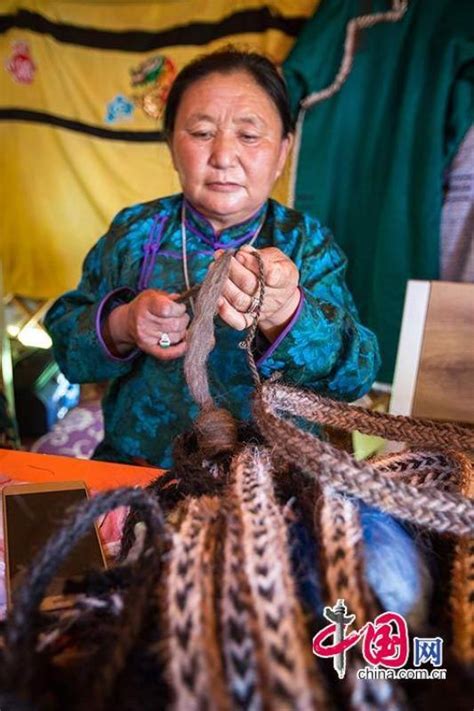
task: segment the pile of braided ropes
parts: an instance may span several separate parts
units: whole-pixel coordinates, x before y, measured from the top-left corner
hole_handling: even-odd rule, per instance
[[[128,520],[136,538],[122,567],[134,570],[128,591],[114,592],[115,631],[101,649],[101,663],[77,708],[107,708],[111,698],[118,700],[117,683],[135,650],[145,644],[146,669],[160,670],[169,693],[165,707],[185,711],[204,709],[270,709],[307,711],[335,707],[357,709],[406,708],[402,690],[389,681],[359,681],[356,672],[363,661],[352,652],[346,677],[336,693],[312,655],[308,613],[299,597],[291,556],[291,524],[302,519],[318,544],[318,560],[313,563],[320,572],[326,605],[343,597],[350,612],[356,614],[358,628],[381,611],[366,579],[358,500],[427,531],[453,536],[456,541],[451,597],[455,612],[454,649],[460,662],[473,661],[473,629],[471,608],[473,553],[474,506],[472,500],[472,468],[467,456],[454,450],[474,449],[474,435],[469,428],[380,414],[333,401],[272,381],[261,383],[251,352],[256,322],[243,343],[255,381],[254,421],[265,443],[242,441],[229,413],[214,407],[207,379],[206,359],[214,344],[213,322],[218,298],[227,276],[232,253],[226,253],[207,277],[198,296],[185,367],[187,382],[202,411],[195,424],[195,438],[201,477],[175,469],[150,487],[151,494],[126,490],[98,497],[74,516],[59,539],[51,542],[31,571],[29,584],[20,589],[7,628],[7,654],[3,661],[5,676],[26,688],[24,668],[34,665],[33,633],[28,624],[45,588],[45,580],[88,518],[124,502],[135,506]],[[293,418],[379,435],[420,448],[361,463],[295,425]],[[41,645],[54,647],[58,636],[50,635]],[[263,275],[261,271],[259,303],[263,301]],[[138,708],[130,697],[123,708]],[[150,642],[150,618],[156,627]],[[151,683],[150,672],[140,686]]]

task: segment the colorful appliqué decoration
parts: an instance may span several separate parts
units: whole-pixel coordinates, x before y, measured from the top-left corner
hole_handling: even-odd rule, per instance
[[[15,81],[21,84],[31,84],[33,81],[34,75],[37,68],[33,60],[28,44],[23,41],[17,41],[12,44],[12,53],[10,57],[5,63],[6,70],[11,74]]]
[[[135,107],[133,103],[126,97],[120,94],[107,104],[107,111],[105,119],[106,123],[115,123],[121,120],[126,120],[131,118]]]
[[[157,55],[146,60],[136,67],[130,70],[131,80],[131,85],[133,89],[140,89],[141,93],[134,93],[132,96],[133,101],[142,108],[145,114],[155,119],[160,119],[172,84],[177,73],[176,67],[173,61],[169,58],[162,55]]]

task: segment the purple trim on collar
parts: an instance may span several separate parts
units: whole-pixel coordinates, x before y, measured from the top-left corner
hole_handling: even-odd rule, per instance
[[[126,362],[131,360],[139,354],[139,349],[135,349],[129,354],[123,357],[115,356],[108,348],[102,335],[102,324],[105,307],[110,305],[109,302],[117,301],[117,306],[127,302],[116,297],[118,294],[127,293],[135,297],[136,293],[135,290],[129,287],[120,287],[108,293],[101,301],[97,309],[95,320],[95,329],[99,342],[107,357],[112,360],[119,362]],[[110,311],[114,309],[111,307]]]
[[[167,257],[178,260],[182,260],[182,253],[177,251],[171,250],[160,250],[160,257]],[[198,255],[209,256],[214,256],[214,250],[197,250],[192,253],[191,257],[192,256]]]
[[[190,202],[183,198],[186,210],[189,213],[197,220],[202,221],[211,233],[212,237],[207,236],[194,227],[187,217],[185,224],[187,229],[196,236],[214,249],[227,249],[237,247],[243,244],[253,236],[260,225],[258,225],[246,231],[244,235],[235,240],[227,242],[223,242],[219,240],[215,230],[207,218],[194,207]],[[223,230],[239,228],[256,221],[259,216],[263,217],[269,202],[265,202],[251,217],[244,221]]]
[[[141,267],[138,283],[138,290],[140,291],[147,288],[155,265],[156,257],[160,247],[164,230],[168,217],[163,215],[157,214],[154,219],[147,241],[143,245],[144,258]]]
[[[276,349],[286,336],[293,327],[299,317],[304,304],[305,299],[303,291],[299,286],[300,296],[300,300],[297,308],[293,316],[290,321],[274,342],[270,345],[266,352],[260,356],[260,357],[256,362],[257,367],[261,365],[264,360],[271,356]]]
[[[210,239],[196,230],[190,222],[186,219],[186,228],[201,240],[210,246],[215,250],[220,249],[228,249],[240,246],[241,245],[252,238],[255,233],[255,229],[250,230],[244,234],[241,238],[227,242],[221,242],[218,240],[214,240]]]

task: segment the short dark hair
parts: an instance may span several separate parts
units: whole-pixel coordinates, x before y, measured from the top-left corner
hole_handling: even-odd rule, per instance
[[[293,123],[286,84],[273,62],[266,57],[256,52],[241,50],[232,46],[226,46],[225,48],[200,56],[193,60],[180,71],[172,85],[165,108],[164,117],[164,129],[168,137],[172,134],[178,109],[184,93],[192,84],[214,72],[224,74],[232,73],[238,71],[245,71],[262,87],[277,109],[282,122],[284,137],[293,130]]]

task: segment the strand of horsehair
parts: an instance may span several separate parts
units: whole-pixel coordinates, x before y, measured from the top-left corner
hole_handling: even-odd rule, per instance
[[[62,527],[47,543],[34,559],[22,584],[15,592],[12,609],[7,618],[5,632],[4,666],[0,671],[4,688],[27,688],[34,668],[32,658],[35,651],[34,637],[35,633],[34,624],[39,606],[49,584],[56,572],[78,542],[89,530],[94,521],[100,516],[120,506],[134,506],[140,513],[147,527],[151,550],[160,551],[165,532],[165,524],[161,509],[157,501],[144,491],[131,488],[121,488],[113,491],[102,493],[74,508],[65,519]],[[139,632],[144,612],[143,605],[138,604],[124,622],[128,629],[129,635],[121,635],[121,643],[117,645],[113,656],[109,661],[108,669],[103,677],[104,686],[99,693],[105,699],[110,689],[117,669],[121,669],[129,649],[134,643]]]
[[[362,626],[376,616],[376,606],[366,582],[364,560],[362,528],[358,508],[352,500],[336,492],[328,487],[324,488],[320,516],[320,529],[322,545],[322,554],[327,592],[326,598],[329,603],[343,597],[351,613],[356,614],[358,626]]]
[[[460,452],[448,451],[437,452],[429,450],[422,450],[412,451],[408,450],[400,453],[394,453],[377,457],[370,460],[370,464],[380,472],[384,472],[395,479],[399,479],[419,488],[433,487],[454,493],[459,491],[462,473],[469,464],[468,458]]]
[[[352,591],[346,596],[360,601],[359,611],[365,604],[363,619],[375,616],[375,603],[363,574],[363,558],[357,559],[357,553],[362,554],[361,540],[362,534],[359,515],[352,504],[354,516],[339,520],[338,533],[345,539],[347,556],[352,565],[352,576],[345,578]],[[363,660],[357,659],[353,656],[353,664],[349,667],[345,685],[354,710],[369,711],[375,708],[374,704],[383,703],[384,708],[399,709],[398,700],[401,695],[400,689],[389,682],[378,682],[375,689],[373,682],[358,679],[356,672],[363,664]],[[263,264],[259,259],[259,306],[255,320],[250,328],[246,340],[239,345],[246,348],[248,361],[257,390],[262,386],[252,349],[252,342],[256,332],[258,315],[262,306],[265,285],[263,275]],[[328,527],[326,531],[327,535],[331,535],[331,523],[326,521]],[[345,597],[345,592],[341,591],[334,599]],[[326,489],[326,496],[329,497],[329,489]],[[361,587],[357,589],[357,580]],[[374,699],[374,703],[370,703],[370,699]],[[350,505],[347,499],[345,504]],[[337,557],[336,551],[333,560]],[[373,615],[368,611],[373,610]],[[322,550],[325,547],[323,541]]]
[[[215,345],[214,330],[214,320],[217,310],[217,302],[228,276],[231,260],[235,250],[228,250],[215,262],[212,269],[208,274],[201,285],[195,307],[195,314],[189,329],[188,346],[184,361],[184,371],[187,384],[193,398],[201,407],[212,404],[212,400],[209,389],[206,365],[209,354]]]
[[[215,594],[213,587],[213,549],[216,543],[214,524],[218,516],[219,499],[212,497],[201,497],[197,499],[190,499],[184,502],[185,512],[180,528],[173,536],[173,545],[169,555],[169,568],[166,584],[164,611],[167,630],[166,676],[175,694],[173,708],[177,711],[199,711],[204,708],[214,711],[226,711],[230,706],[223,684],[223,671],[218,651],[216,624],[209,606],[213,605]]]
[[[188,347],[184,361],[184,370],[187,384],[194,400],[199,404],[201,411],[194,423],[198,449],[206,460],[224,452],[233,452],[238,440],[238,426],[231,413],[224,408],[216,407],[210,394],[206,364],[210,352],[215,345],[214,328],[214,317],[217,311],[217,302],[227,279],[234,250],[229,250],[216,261],[201,285],[195,307],[195,316],[190,327]]]
[[[261,653],[261,642],[256,637],[255,613],[251,608],[251,601],[249,583],[245,575],[242,544],[243,532],[238,502],[232,491],[228,491],[224,506],[224,512],[226,523],[226,531],[224,543],[221,613],[222,645],[227,679],[234,707],[238,711],[262,711],[263,705],[261,676],[257,666],[257,658],[260,657],[260,667],[264,662]]]
[[[255,611],[266,669],[269,700],[267,708],[277,708],[282,711],[305,711],[312,708],[323,709],[327,707],[322,680],[318,675],[311,653],[311,644],[304,629],[303,614],[296,595],[288,552],[288,543],[284,517],[274,498],[271,463],[267,450],[247,447],[239,454],[234,456],[231,466],[231,473],[235,494],[240,503],[243,531],[244,564]]]
[[[363,433],[377,435],[391,440],[407,442],[420,446],[466,449],[474,449],[474,429],[450,423],[441,423],[430,420],[397,415],[391,415],[336,401],[323,397],[315,393],[296,389],[292,387],[278,384],[271,392],[271,406],[274,411],[280,410],[293,415],[302,417],[315,423],[329,425],[348,431],[356,430]]]
[[[413,486],[397,481],[368,464],[357,462],[345,452],[338,450],[307,432],[301,431],[290,422],[275,414],[276,409],[282,410],[282,403],[288,400],[288,389],[266,382],[257,392],[254,405],[255,418],[261,431],[277,453],[287,462],[296,464],[308,474],[318,478],[322,486],[329,486],[341,492],[356,496],[369,505],[375,506],[392,515],[442,533],[449,532],[460,535],[469,535],[474,530],[474,503],[461,496],[440,491],[433,487],[420,490]],[[294,389],[292,391],[292,413],[298,411]]]
[[[374,619],[379,612],[365,575],[365,561],[362,528],[359,509],[353,500],[336,492],[328,487],[324,487],[320,515],[320,526],[316,528],[320,532],[321,540],[322,568],[325,581],[325,598],[328,605],[341,598],[345,600],[349,612],[356,615],[357,627],[361,627],[368,621]],[[365,666],[365,662],[358,653],[349,656],[347,671],[343,683],[346,694],[354,711],[377,711],[381,708],[389,708],[389,701],[394,709],[399,709],[398,702],[402,692],[396,683],[378,680],[375,685],[369,680],[357,678],[357,670]],[[378,704],[383,697],[383,705]],[[374,698],[374,702],[370,703],[370,698]]]

